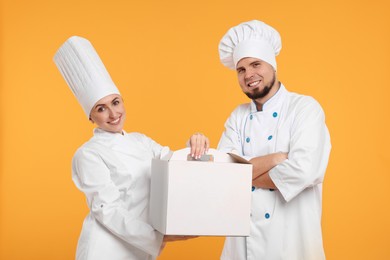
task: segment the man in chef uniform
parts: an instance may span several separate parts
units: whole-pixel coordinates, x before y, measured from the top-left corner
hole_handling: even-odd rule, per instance
[[[159,158],[169,151],[168,147],[163,147],[150,138],[140,133],[128,133],[123,130],[126,113],[122,97],[92,45],[87,39],[73,35],[59,48],[55,55],[54,60],[62,75],[81,105],[88,119],[97,125],[92,138],[81,146],[75,153],[72,163],[72,177],[75,184],[86,196],[87,202],[90,212],[84,221],[77,248],[76,260],[114,260],[118,259],[145,260],[155,259],[160,252],[166,242],[189,239],[184,236],[164,236],[151,226],[149,220],[149,202],[151,162],[151,158]],[[189,141],[194,157],[200,157],[208,147],[208,140],[203,134],[194,134]]]
[[[218,149],[227,152],[234,152],[249,159],[253,166],[251,221],[250,237],[226,237],[221,259],[226,260],[274,260],[278,259],[293,260],[316,260],[325,259],[323,247],[321,225],[322,197],[322,185],[331,148],[329,132],[325,123],[325,115],[319,103],[311,97],[290,92],[277,78],[277,66],[275,58],[281,50],[281,37],[275,29],[260,21],[255,20],[242,23],[228,30],[221,40],[219,46],[220,61],[227,67],[236,71],[241,89],[251,99],[249,103],[240,105],[232,112],[225,124],[225,130],[219,142]]]

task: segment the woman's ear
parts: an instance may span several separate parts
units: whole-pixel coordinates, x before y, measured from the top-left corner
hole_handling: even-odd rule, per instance
[[[91,117],[89,117],[89,121],[94,124],[94,122]]]

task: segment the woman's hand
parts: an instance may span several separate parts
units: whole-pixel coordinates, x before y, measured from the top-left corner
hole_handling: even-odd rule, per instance
[[[190,138],[189,142],[191,149],[191,156],[195,158],[195,159],[199,159],[202,155],[208,152],[209,146],[209,140],[206,136],[201,133],[194,133]]]
[[[190,239],[196,238],[199,236],[190,236],[168,235],[164,235],[162,244],[161,245],[160,250],[160,254],[164,249],[165,247],[167,242],[184,241]]]
[[[164,235],[163,241],[164,243],[167,242],[181,241],[195,238],[199,237],[197,236],[187,236],[171,235]]]

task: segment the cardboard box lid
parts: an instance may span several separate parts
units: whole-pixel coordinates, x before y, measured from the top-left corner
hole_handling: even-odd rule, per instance
[[[227,153],[221,152],[211,147],[208,151],[207,155],[211,155],[213,158],[213,162],[224,163],[237,163],[250,164],[250,162],[244,158],[234,153]],[[190,154],[191,150],[189,147],[174,151],[171,151],[162,156],[161,160],[170,161],[187,161]]]

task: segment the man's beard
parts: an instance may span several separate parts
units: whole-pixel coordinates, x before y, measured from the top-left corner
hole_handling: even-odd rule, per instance
[[[253,100],[259,99],[264,97],[267,96],[275,84],[275,80],[276,80],[275,74],[274,74],[272,79],[269,85],[264,86],[264,88],[260,91],[257,89],[254,90],[253,93],[250,93],[244,92],[248,97],[249,98]]]

